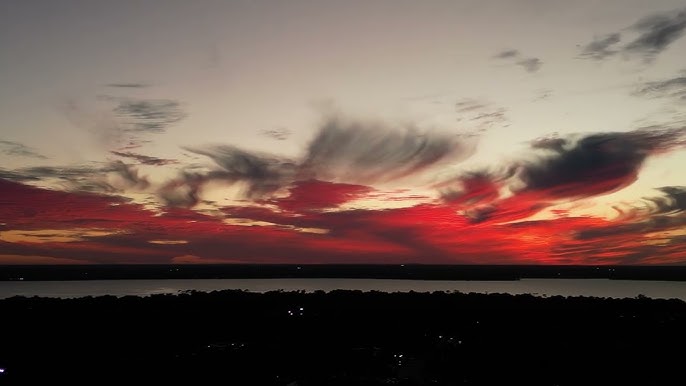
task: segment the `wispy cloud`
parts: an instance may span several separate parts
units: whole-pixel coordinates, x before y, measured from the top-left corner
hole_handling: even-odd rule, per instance
[[[516,62],[517,65],[523,67],[527,72],[532,73],[536,72],[540,69],[543,64],[543,63],[539,58],[531,57],[532,58],[527,58],[520,60]]]
[[[686,9],[676,11],[651,15],[641,19],[621,32],[614,32],[597,38],[583,47],[580,56],[587,59],[602,60],[620,53],[630,56],[640,56],[647,62],[651,61],[682,36],[686,27]],[[618,45],[628,35],[629,42],[622,46]]]
[[[181,120],[185,117],[185,113],[181,110],[181,105],[178,101],[166,99],[138,99],[130,98],[108,97],[117,102],[114,112],[121,119],[124,124],[122,131],[138,133],[144,132],[149,133],[162,133],[171,125]]]
[[[636,96],[640,96],[652,98],[673,98],[679,101],[686,102],[686,76],[682,75],[671,78],[655,81],[644,82],[633,94]]]
[[[135,153],[128,151],[110,151],[111,154],[124,158],[132,159],[136,161],[141,164],[148,165],[162,166],[165,165],[178,163],[177,160],[170,159],[166,159]]]
[[[494,55],[494,59],[509,61],[516,65],[521,67],[530,73],[534,73],[540,70],[544,62],[540,58],[534,57],[530,57],[522,55],[519,50],[513,49],[506,49]]]
[[[143,83],[111,83],[106,85],[107,87],[118,88],[146,88],[150,86],[149,84]]]
[[[57,166],[42,166],[23,168],[12,170],[0,170],[0,178],[12,181],[28,182],[28,181],[45,183],[56,182],[66,190],[78,192],[115,193],[131,190],[141,190],[148,187],[149,183],[145,177],[140,176],[137,169],[120,161],[105,163],[95,163],[87,165]]]
[[[107,95],[101,95],[96,98],[96,104],[91,106],[71,100],[63,104],[62,108],[67,118],[75,125],[86,130],[98,140],[108,151],[112,150],[121,151],[133,149],[150,142],[149,135],[165,133],[170,127],[184,119],[186,115],[181,102],[170,99],[154,99],[136,98]]]
[[[645,199],[654,205],[654,213],[661,214],[674,214],[686,212],[686,186],[668,186],[659,188],[657,190],[664,194],[663,196],[647,198]]]
[[[387,182],[415,175],[444,162],[459,162],[471,156],[474,150],[474,144],[464,136],[444,131],[420,130],[414,127],[396,127],[380,122],[351,120],[340,117],[331,117],[321,127],[318,133],[308,146],[307,155],[301,165],[302,171],[321,179],[363,184]]]
[[[652,58],[667,48],[672,43],[682,36],[686,25],[686,9],[674,13],[673,12],[649,16],[639,21],[630,28],[640,35],[624,47],[625,52],[634,52],[643,55],[647,58]]]
[[[164,201],[170,205],[190,207],[197,204],[202,186],[211,181],[222,181],[229,184],[242,183],[245,197],[255,199],[269,195],[298,181],[314,179],[352,184],[382,184],[420,176],[425,172],[442,164],[453,163],[466,159],[473,153],[475,144],[472,139],[462,135],[435,130],[422,130],[412,127],[397,127],[381,122],[347,119],[340,117],[329,117],[321,126],[309,145],[304,156],[296,159],[249,151],[228,145],[218,145],[195,147],[184,147],[185,151],[209,157],[218,168],[208,172],[185,171],[159,191]]]
[[[498,126],[505,127],[509,126],[509,122],[506,109],[495,105],[489,101],[467,98],[458,101],[455,105],[455,111],[458,115],[457,121],[464,125],[473,126],[479,133]]]
[[[25,145],[21,143],[12,141],[0,140],[0,153],[11,156],[15,156],[32,158],[41,159],[47,159],[47,157],[37,152],[32,148]]]
[[[619,51],[610,47],[612,47],[621,41],[621,33],[612,33],[607,35],[595,38],[594,40],[586,45],[582,48],[581,57],[599,60],[604,59],[617,53]]]
[[[496,58],[501,59],[505,59],[517,57],[519,56],[519,51],[515,49],[506,49],[493,56]]]
[[[273,129],[267,129],[260,131],[260,134],[266,137],[271,138],[277,140],[285,140],[289,138],[291,134],[290,130],[286,128],[277,128]]]

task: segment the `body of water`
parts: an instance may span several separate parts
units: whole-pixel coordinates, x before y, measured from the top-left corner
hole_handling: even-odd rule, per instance
[[[434,281],[416,280],[298,278],[294,279],[205,279],[129,280],[53,281],[0,281],[0,299],[15,296],[33,296],[67,298],[108,295],[121,296],[131,295],[138,296],[145,296],[157,294],[173,294],[188,290],[209,291],[232,289],[256,292],[265,292],[277,290],[292,291],[303,290],[309,292],[318,290],[329,291],[340,289],[347,290],[394,292],[418,292],[451,291],[483,293],[531,294],[541,296],[586,296],[620,298],[631,298],[642,295],[652,298],[677,298],[686,301],[686,282],[670,281],[647,281],[592,279],[524,279],[517,281]]]

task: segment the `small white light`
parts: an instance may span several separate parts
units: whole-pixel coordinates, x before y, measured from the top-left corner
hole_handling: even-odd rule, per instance
[[[5,371],[5,369],[4,368],[0,368],[0,374],[4,373]]]
[[[299,308],[300,311],[304,311],[304,308],[302,307]]]

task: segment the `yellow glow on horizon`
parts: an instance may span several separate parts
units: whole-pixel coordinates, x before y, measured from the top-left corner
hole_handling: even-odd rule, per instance
[[[148,243],[162,245],[175,245],[186,244],[189,242],[186,240],[149,240]]]
[[[43,264],[47,265],[64,264],[91,264],[91,262],[86,260],[82,260],[44,256],[30,255],[14,255],[0,254],[0,264],[5,265],[20,265]]]
[[[123,233],[120,231],[98,229],[76,228],[77,229],[59,230],[54,229],[32,230],[9,230],[0,232],[0,240],[12,243],[64,243],[84,241],[89,238],[106,236]]]

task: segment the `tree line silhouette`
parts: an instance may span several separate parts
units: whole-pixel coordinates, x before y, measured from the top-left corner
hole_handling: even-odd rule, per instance
[[[113,381],[142,383],[181,382],[191,384],[280,385],[399,385],[516,384],[539,385],[644,383],[649,384],[670,384],[681,376],[682,356],[678,354],[686,347],[686,303],[679,300],[656,300],[641,296],[629,299],[491,294],[338,291],[309,293],[276,291],[263,294],[230,290],[207,293],[190,291],[176,295],[87,297],[70,299],[12,297],[1,301],[0,384],[36,384],[41,381],[96,384]]]

